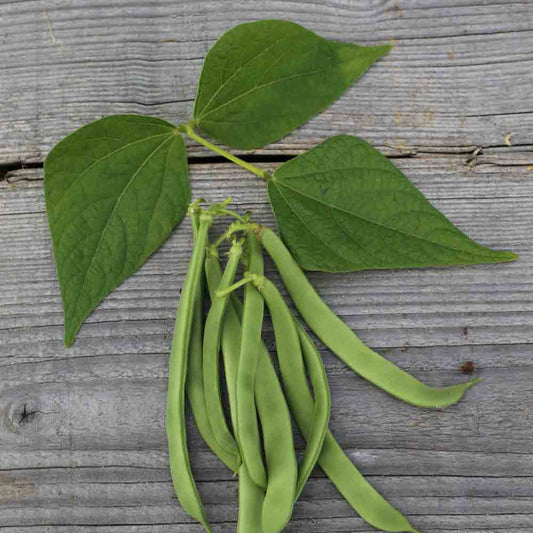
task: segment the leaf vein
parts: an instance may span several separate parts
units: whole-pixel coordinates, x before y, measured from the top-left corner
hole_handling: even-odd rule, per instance
[[[331,65],[326,68],[295,74],[290,76],[286,76],[270,82],[254,86],[254,87],[232,98],[226,102],[214,108],[210,111],[201,117],[200,116],[200,120],[206,122],[219,122],[216,120],[205,120],[205,116],[206,117],[240,99],[256,91],[272,85],[273,85],[289,80],[294,79],[301,78],[324,72],[331,70],[334,66]]]
[[[357,213],[352,212],[335,205],[329,204],[320,199],[289,186],[284,182],[280,182],[278,179],[278,184],[286,188],[311,200],[321,204],[327,207],[331,207],[339,211],[355,217],[365,221],[365,222],[379,226],[390,231],[399,233],[405,236],[451,250],[455,252],[459,252],[467,254],[473,257],[486,257],[497,256],[498,254],[493,252],[492,254],[478,254],[441,243],[413,234],[404,231],[400,229],[394,228],[380,222],[372,220]],[[460,233],[467,239],[474,244],[476,244],[459,230],[456,230]]]
[[[298,212],[297,213],[288,201],[283,193],[279,187],[277,187],[278,191],[285,202],[289,208],[298,218],[309,232],[327,248],[329,248],[327,243],[319,234],[315,233],[307,223],[301,216]],[[341,256],[334,250],[332,250],[334,255],[335,255],[342,260],[346,260]],[[278,186],[275,184],[274,182],[274,186]]]
[[[216,97],[222,90],[234,77],[251,63],[279,43],[288,38],[289,37],[281,37],[255,55],[237,69],[236,69],[234,73],[226,79],[214,93],[209,100],[200,113],[199,119],[206,115],[204,113],[208,110],[209,106]]]
[[[132,176],[124,189],[118,197],[105,225],[102,231],[94,253],[92,257],[91,261],[86,270],[84,276],[77,298],[72,311],[70,312],[70,316],[75,316],[77,311],[81,295],[84,290],[88,275],[94,263],[94,261],[98,254],[111,219],[112,219],[121,200],[141,170],[165,143],[173,137],[168,135],[168,138],[162,141],[142,163]]]
[[[139,143],[155,138],[163,136],[171,136],[171,133],[165,133],[143,138],[134,142],[126,144],[119,148],[113,151],[98,159],[92,163],[71,183],[68,186],[57,201],[54,207],[54,213],[57,208],[64,198],[69,189],[76,183],[93,167],[102,161],[114,155],[122,150]],[[95,137],[90,140],[96,139]]]

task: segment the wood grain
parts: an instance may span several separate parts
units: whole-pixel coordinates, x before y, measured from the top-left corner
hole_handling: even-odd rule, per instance
[[[424,533],[530,533],[533,529],[533,189],[533,3],[525,1],[487,0],[360,0],[229,2],[218,0],[99,1],[81,0],[0,0],[0,405],[0,533],[201,533],[201,529],[182,511],[172,493],[163,423],[168,356],[174,315],[190,249],[190,226],[184,222],[141,270],[112,293],[88,319],[72,349],[62,346],[62,311],[44,208],[41,167],[48,151],[59,139],[86,123],[111,113],[142,113],[180,122],[190,118],[202,60],[219,35],[240,21],[282,17],[303,24],[324,37],[369,45],[392,41],[393,49],[335,104],[288,137],[257,152],[258,165],[273,169],[282,156],[297,154],[333,134],[356,134],[379,146],[451,220],[473,238],[491,247],[511,249],[521,255],[518,263],[470,267],[327,275],[312,273],[310,279],[333,309],[373,348],[430,385],[445,385],[469,379],[460,366],[471,360],[484,381],[468,392],[463,402],[445,411],[419,410],[396,401],[359,378],[321,346],[333,394],[332,430],[346,451],[370,481]],[[274,225],[263,183],[237,168],[209,161],[206,150],[189,142],[193,194],[213,202],[232,195],[237,210],[252,210],[257,221]],[[353,511],[320,471],[314,472],[286,532],[373,532]],[[188,418],[193,466],[215,533],[234,532],[237,513],[237,483],[206,447]],[[273,333],[267,324],[264,340],[273,348]],[[267,273],[279,281],[271,263],[267,262]]]
[[[533,229],[533,181],[529,177],[529,153],[493,149],[471,161],[467,154],[428,154],[394,160],[434,204],[471,236],[493,247],[508,246],[522,255],[518,263],[491,266],[310,276],[326,301],[374,348],[430,385],[446,385],[469,378],[460,371],[464,361],[472,360],[484,381],[469,392],[463,402],[445,411],[420,410],[400,403],[358,378],[335,357],[323,350],[333,395],[332,430],[367,478],[424,532],[497,531],[526,532],[533,526],[533,467],[531,418],[533,410],[533,307],[531,298],[533,251],[530,236]],[[184,222],[141,270],[112,293],[88,320],[73,348],[62,347],[62,315],[44,210],[41,169],[11,171],[0,185],[0,276],[4,281],[0,311],[0,503],[3,530],[10,532],[65,531],[132,532],[201,531],[183,512],[173,496],[167,465],[164,420],[167,363],[174,312],[190,248],[190,227]],[[231,194],[238,211],[252,210],[256,219],[273,225],[263,183],[230,164],[192,164],[191,173],[194,195],[214,202]],[[316,472],[297,506],[288,531],[369,531],[320,472]],[[215,531],[228,532],[235,529],[237,483],[205,446],[189,419],[193,466]],[[267,263],[267,272],[277,279],[271,263]],[[272,344],[270,327],[264,337]]]
[[[323,2],[270,0],[266,2],[187,0],[162,0],[148,6],[131,0],[116,0],[106,3],[87,0],[45,2],[41,0],[15,2],[0,0],[0,19],[0,164],[42,162],[52,146],[71,131],[106,114],[137,113],[159,116],[177,123],[190,119],[202,62],[209,48],[222,33],[239,22],[267,18],[283,18],[303,24],[325,37],[368,45],[392,41],[393,52],[372,69],[334,105],[293,134],[257,153],[292,153],[306,149],[334,133],[354,133],[381,147],[415,146],[420,150],[472,149],[476,146],[503,146],[506,135],[510,134],[513,145],[532,145],[533,113],[530,90],[533,83],[533,4],[528,2],[448,0],[416,1],[389,0],[348,2],[341,0]],[[190,153],[206,155],[204,148],[190,146]]]

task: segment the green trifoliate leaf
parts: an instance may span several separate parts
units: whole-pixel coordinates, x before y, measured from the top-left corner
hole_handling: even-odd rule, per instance
[[[190,200],[190,186],[187,173],[187,159],[183,141],[174,126],[160,119],[133,115],[119,115],[105,118],[81,128],[57,144],[47,157],[45,164],[45,185],[46,208],[52,237],[65,317],[64,341],[70,345],[83,321],[108,293],[140,267],[152,253],[160,247],[175,225],[182,220]]]
[[[366,142],[355,137],[342,135],[330,139],[313,149],[281,165],[268,182],[268,192],[281,234],[298,262],[304,269],[334,272],[374,269],[461,265],[512,261],[518,257],[509,251],[495,251],[476,243],[459,230],[441,213],[431,205],[423,195],[388,159]]]
[[[258,148],[281,138],[323,110],[343,94],[350,85],[365,72],[372,63],[388,53],[391,46],[363,47],[352,44],[327,40],[292,22],[276,20],[265,20],[239,25],[225,33],[215,44],[209,52],[204,63],[194,110],[195,124],[206,133],[225,144],[235,148],[246,149]]]

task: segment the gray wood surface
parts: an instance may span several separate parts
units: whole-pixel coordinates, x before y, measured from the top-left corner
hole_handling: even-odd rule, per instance
[[[0,532],[5,533],[136,533],[201,532],[176,503],[170,483],[164,429],[166,374],[173,319],[190,249],[190,226],[184,222],[139,272],[121,286],[91,315],[72,349],[62,347],[62,313],[45,214],[40,164],[53,144],[78,126],[109,113],[138,112],[182,122],[190,116],[199,70],[207,50],[224,30],[243,20],[280,17],[298,21],[326,37],[371,44],[393,40],[394,50],[331,108],[282,141],[257,152],[258,165],[274,169],[276,156],[295,154],[336,133],[358,134],[382,148],[440,210],[472,237],[492,247],[508,248],[522,255],[518,262],[506,265],[328,275],[314,273],[309,276],[324,298],[368,344],[431,385],[444,385],[467,379],[460,366],[471,359],[484,381],[469,392],[461,403],[444,411],[421,410],[401,404],[357,377],[327,351],[322,349],[333,393],[332,430],[361,470],[423,533],[533,532],[533,220],[533,3],[498,0],[284,1],[242,2],[163,0],[153,4],[133,1],[0,1],[0,374]],[[252,210],[258,220],[273,225],[263,183],[233,165],[210,162],[204,149],[190,143],[193,193],[214,202],[231,194],[238,210]],[[287,531],[313,533],[370,531],[318,470],[304,492]],[[190,423],[193,465],[215,532],[234,532],[237,509],[237,483],[205,446]]]

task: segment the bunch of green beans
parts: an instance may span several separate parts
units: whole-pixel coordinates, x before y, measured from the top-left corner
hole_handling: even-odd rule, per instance
[[[320,354],[304,327],[296,320],[282,295],[263,272],[263,249],[270,255],[297,309],[307,325],[324,344],[358,374],[395,397],[418,407],[444,408],[457,402],[477,380],[439,389],[425,385],[367,347],[323,301],[314,289],[281,240],[274,232],[228,210],[227,201],[202,210],[197,202],[190,207],[194,245],[178,308],[170,359],[167,412],[167,430],[171,473],[175,491],[184,510],[201,523],[207,532],[211,530],[191,469],[185,427],[185,394],[188,399],[199,432],[211,450],[239,479],[239,513],[237,529],[238,533],[276,533],[282,531],[290,519],[294,506],[317,463],[355,511],[374,528],[390,532],[417,532],[402,513],[386,501],[364,478],[336,441],[329,428],[331,400],[326,372]],[[280,375],[279,379],[269,353],[261,338],[265,305],[272,320]],[[238,219],[213,243],[209,242],[208,235],[214,216],[231,215]],[[294,444],[291,415],[307,445],[298,463]],[[221,266],[218,247],[226,239],[232,241],[224,271]],[[222,358],[229,409],[225,409],[221,387],[220,354]],[[207,292],[212,305],[204,319],[204,296]],[[242,279],[234,281],[241,262],[244,269]],[[244,285],[243,302],[235,290]]]

